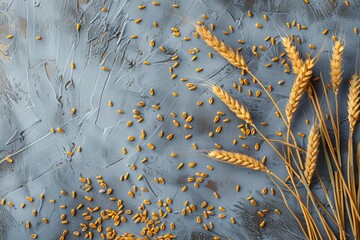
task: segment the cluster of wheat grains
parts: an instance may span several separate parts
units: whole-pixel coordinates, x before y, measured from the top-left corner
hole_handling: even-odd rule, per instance
[[[313,71],[312,71],[315,64],[315,60],[313,59],[308,58],[300,68],[299,72],[296,78],[292,88],[290,92],[289,99],[286,108],[286,115],[289,123],[290,123],[293,117],[293,115],[296,111],[299,105],[301,98],[305,92],[306,91],[311,79]]]
[[[247,110],[245,106],[241,104],[225,91],[219,87],[215,85],[211,87],[213,88],[212,89],[213,93],[226,104],[231,111],[235,113],[238,118],[243,120],[244,121],[249,124],[252,124],[252,120],[250,112]]]
[[[295,47],[292,43],[292,39],[290,37],[288,38],[282,38],[282,42],[288,57],[292,64],[294,74],[299,74],[302,66],[303,64],[303,62],[298,51],[297,50],[296,45]]]
[[[253,158],[244,154],[226,151],[220,150],[213,150],[208,153],[208,157],[214,159],[218,161],[226,162],[227,163],[236,165],[247,168],[257,171],[261,171],[269,173],[270,172],[266,166],[260,162]]]
[[[228,63],[230,63],[238,68],[245,69],[243,70],[248,70],[248,67],[244,58],[239,52],[233,50],[232,48],[221,41],[215,36],[211,33],[211,31],[204,26],[196,26],[197,31],[207,44],[209,46],[219,53],[222,56],[230,62]]]
[[[304,175],[307,182],[310,186],[310,183],[315,171],[320,144],[320,129],[318,125],[314,124],[310,131],[309,138],[308,136],[308,141],[305,166],[305,171]]]
[[[355,74],[350,81],[350,87],[348,97],[348,117],[351,131],[354,132],[355,126],[359,119],[360,113],[360,80],[359,75]]]
[[[330,61],[330,81],[336,97],[336,122],[330,104],[328,92],[325,88],[324,80],[320,77],[324,90],[324,94],[328,109],[328,114],[325,114],[315,88],[311,83],[316,59],[309,57],[302,59],[297,49],[293,44],[291,38],[282,38],[282,42],[288,57],[292,64],[293,70],[296,77],[290,92],[289,99],[285,109],[286,120],[283,116],[276,102],[258,78],[251,72],[242,55],[221,41],[208,29],[204,26],[197,26],[196,29],[207,44],[215,50],[231,64],[249,73],[258,84],[263,88],[278,111],[288,129],[288,137],[285,142],[279,142],[288,148],[287,153],[281,153],[266,136],[262,134],[256,126],[248,109],[237,101],[223,89],[217,86],[212,86],[213,93],[226,104],[229,109],[240,119],[251,125],[270,146],[285,164],[291,181],[291,187],[264,165],[248,155],[220,150],[215,150],[208,152],[207,157],[226,163],[238,165],[250,169],[267,173],[270,178],[274,177],[279,182],[298,200],[305,223],[301,223],[297,215],[292,212],[291,207],[287,205],[287,197],[283,196],[284,202],[293,215],[299,222],[304,234],[307,239],[323,239],[323,233],[330,239],[347,239],[348,233],[345,224],[345,217],[350,223],[353,235],[357,240],[360,216],[359,212],[360,200],[360,177],[355,177],[355,166],[352,162],[352,136],[360,116],[360,81],[358,75],[354,75],[350,82],[350,86],[348,98],[348,115],[351,134],[349,138],[347,175],[342,165],[341,158],[340,138],[337,95],[342,81],[344,44],[337,40],[332,49],[332,57]],[[297,156],[300,163],[302,158],[296,139],[293,134],[290,124],[299,105],[301,98],[307,91],[309,96],[319,124],[314,124],[310,131],[306,150],[305,171],[296,164],[292,165],[291,161]],[[324,186],[320,176],[319,181],[326,197],[326,203],[322,203],[310,187],[311,182],[319,162],[318,157],[321,145],[324,152],[327,169],[333,190],[334,198],[329,197],[329,193]],[[298,187],[297,181],[306,187],[306,200],[310,200],[315,211],[309,212],[309,204],[304,205],[303,201],[304,197]],[[357,155],[357,167],[360,167],[360,159]],[[335,225],[329,225],[328,220],[335,221]],[[331,127],[325,122],[331,118]],[[335,144],[331,132],[335,134]],[[356,178],[359,183],[356,187],[355,183]],[[348,174],[348,182],[344,179]],[[347,212],[343,211],[346,205]],[[326,209],[325,205],[331,206]]]
[[[332,50],[333,52],[332,57],[330,63],[331,70],[330,73],[331,81],[333,90],[336,95],[338,94],[339,87],[342,81],[342,77],[343,69],[342,71],[343,63],[343,59],[344,45],[340,42],[342,41],[337,40],[334,45]]]

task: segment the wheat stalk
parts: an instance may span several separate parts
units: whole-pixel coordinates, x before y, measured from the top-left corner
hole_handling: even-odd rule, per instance
[[[299,74],[302,66],[303,65],[303,61],[301,60],[299,52],[297,50],[296,46],[293,45],[291,39],[289,38],[282,38],[282,42],[286,52],[287,52],[287,55],[291,62],[293,67],[293,71],[295,74]]]
[[[338,92],[340,83],[341,85],[343,69],[342,71],[343,63],[343,56],[344,46],[338,39],[332,49],[332,57],[330,61],[330,65],[331,69],[330,73],[332,86],[333,90],[336,95]]]
[[[232,48],[221,41],[215,36],[204,26],[196,26],[196,30],[204,40],[207,44],[209,46],[219,53],[223,57],[228,60],[228,62],[235,66],[235,67],[243,69],[247,71],[249,70],[249,69],[243,56],[238,52],[233,50]]]
[[[348,97],[348,116],[350,127],[350,129],[353,133],[356,124],[359,119],[360,113],[360,80],[359,75],[356,74],[355,73],[350,81],[350,85]]]
[[[249,124],[253,124],[250,112],[246,109],[246,107],[242,105],[236,100],[231,97],[226,91],[219,87],[215,85],[213,87],[212,85],[212,90],[217,96],[220,99],[226,104],[231,111],[235,113],[238,118],[243,120],[244,121]]]
[[[210,158],[223,162],[231,164],[237,165],[248,168],[253,170],[266,172],[270,173],[269,169],[263,164],[255,159],[249,156],[239,153],[232,152],[220,150],[213,150],[209,152],[207,156]]]
[[[307,153],[306,155],[305,170],[304,175],[307,182],[310,186],[311,180],[315,171],[317,161],[317,157],[319,152],[320,140],[320,129],[318,125],[314,124],[310,131],[310,133],[308,139]]]
[[[314,59],[312,59],[308,58],[303,65],[300,70],[300,71],[297,76],[293,86],[291,90],[288,103],[286,107],[286,115],[289,123],[291,122],[293,114],[297,109],[300,102],[300,100],[305,91],[306,90],[312,76],[312,70],[315,64],[315,63]]]

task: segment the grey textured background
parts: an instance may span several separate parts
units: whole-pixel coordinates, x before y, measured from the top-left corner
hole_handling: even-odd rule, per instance
[[[257,135],[232,146],[232,140],[241,133],[236,127],[241,123],[216,98],[213,106],[207,103],[212,95],[207,86],[209,82],[219,84],[247,105],[255,117],[257,123],[268,121],[270,126],[262,129],[270,138],[276,138],[275,131],[286,131],[273,114],[274,110],[264,93],[258,98],[247,96],[247,89],[257,90],[258,86],[251,82],[241,94],[231,87],[242,75],[201,41],[192,37],[193,24],[205,13],[210,17],[205,23],[216,23],[215,35],[235,48],[243,46],[243,53],[253,71],[265,84],[274,86],[274,95],[281,106],[285,105],[294,76],[283,72],[284,66],[275,62],[270,69],[263,66],[283,51],[279,38],[271,48],[264,40],[265,36],[277,37],[286,33],[301,37],[303,42],[300,48],[302,54],[310,53],[314,55],[324,46],[316,71],[317,77],[321,69],[324,78],[328,78],[329,51],[333,34],[346,39],[345,80],[355,72],[359,40],[352,27],[359,26],[360,1],[350,1],[350,7],[345,7],[343,1],[314,0],[307,6],[301,0],[243,1],[179,1],[180,8],[174,11],[170,1],[160,1],[160,6],[152,6],[152,1],[90,0],[66,1],[46,0],[0,0],[0,157],[12,155],[13,165],[3,161],[0,165],[0,196],[15,204],[14,208],[0,205],[0,239],[29,239],[31,233],[37,233],[40,239],[58,239],[64,229],[71,231],[80,229],[81,216],[69,217],[70,225],[61,225],[59,216],[84,201],[78,178],[82,175],[94,179],[101,174],[114,190],[114,195],[124,200],[125,208],[135,211],[145,197],[154,203],[148,207],[149,211],[157,211],[157,198],[174,198],[173,211],[166,220],[168,231],[178,235],[178,239],[210,239],[216,235],[233,239],[302,239],[298,226],[284,206],[279,196],[261,195],[262,187],[274,187],[263,174],[211,161],[192,148],[193,141],[202,149],[214,148],[214,143],[220,143],[225,150],[243,151],[242,142],[252,146],[260,140]],[[227,219],[217,219],[217,213],[205,222],[213,221],[215,228],[208,233],[194,220],[201,214],[200,203],[205,200],[217,207],[222,206],[227,209]],[[260,159],[265,154],[268,158],[268,167],[281,174],[284,170],[283,165],[266,144],[261,144],[260,151],[244,151]],[[297,131],[308,132],[304,119],[315,119],[308,100],[304,98],[295,123]],[[180,191],[189,176],[194,176],[196,172],[209,172],[209,177],[196,190],[190,183],[186,193]],[[87,205],[113,208],[116,203],[108,201],[106,196],[98,194],[99,186],[94,182],[94,190],[88,194],[94,197],[94,202]],[[174,127],[170,112],[174,112],[183,126],[185,121],[180,116],[184,111],[193,116],[192,130]],[[280,208],[284,215],[279,216],[271,212],[266,216],[267,226],[262,230],[258,226],[262,219],[255,212],[265,208]],[[142,226],[129,221],[117,227],[118,233],[131,232],[139,236]],[[199,211],[184,217],[180,212],[186,199],[197,205]],[[146,106],[139,109],[145,118],[142,123],[136,123],[132,111],[140,100],[146,102]],[[138,192],[134,200],[126,194],[133,185],[153,189],[147,193]],[[172,81],[168,69],[174,62],[171,57],[178,53],[180,66],[173,70],[179,76]],[[213,124],[213,118],[219,110],[224,111],[230,123]],[[285,21],[294,21],[308,26],[309,30],[286,29]],[[253,45],[270,47],[264,52],[259,49],[260,58],[254,58],[250,52]],[[196,91],[189,91],[180,77],[188,77],[188,82],[200,84]],[[176,134],[172,141],[157,137],[160,130]],[[185,167],[179,171],[175,169],[180,162],[187,164],[195,160],[199,164],[194,168]],[[70,196],[60,195],[61,188],[67,191],[77,190],[78,196],[74,201]],[[29,194],[37,199],[23,209],[18,208]],[[188,49],[199,47],[198,60],[192,62]],[[347,133],[346,110],[341,112],[345,143]],[[75,146],[82,146],[83,151],[70,157],[65,154]],[[210,139],[207,134],[220,124],[224,130]],[[343,83],[339,104],[345,104],[347,84]],[[63,127],[65,134],[50,134],[50,127]],[[254,207],[245,199],[252,194],[259,203],[259,207]],[[231,24],[236,31],[226,37],[222,32]],[[182,37],[173,37],[170,28],[178,26]],[[160,185],[153,181],[154,177],[165,177],[166,185]],[[118,180],[125,172],[130,172],[130,180],[123,182]],[[139,139],[141,129],[145,129],[148,135],[146,140]],[[147,149],[147,142],[152,142],[157,148],[153,151]],[[150,105],[161,102],[161,109],[156,111]],[[31,216],[32,209],[39,209],[39,217]],[[24,221],[31,221],[32,229],[25,229]],[[137,137],[133,143],[126,140],[129,134]],[[156,120],[156,114],[164,115],[163,123]],[[263,23],[263,29],[255,29],[255,22]],[[311,42],[318,47],[315,51],[307,48]],[[41,223],[41,217],[48,217],[50,224]],[[254,18],[247,18],[248,9],[253,10]],[[78,33],[74,25],[81,21],[82,27]],[[222,197],[218,200],[214,198],[213,191],[217,191]],[[151,39],[156,41],[155,49],[148,46]],[[132,162],[137,164],[136,172],[129,169]],[[140,153],[135,150],[137,143],[144,147]],[[171,221],[177,225],[173,232],[168,225]],[[42,192],[46,195],[43,204],[38,197]],[[136,181],[139,174],[144,174],[146,180]],[[149,96],[149,88],[155,88],[155,96]],[[241,185],[241,192],[235,193],[235,184]],[[236,217],[236,226],[230,223],[230,216]],[[180,153],[178,158],[169,157],[171,152]],[[245,46],[237,43],[238,38],[246,40]],[[122,146],[128,149],[128,155],[121,154]],[[212,164],[216,170],[210,172],[205,168]],[[321,33],[326,27],[330,33],[324,37]],[[129,119],[135,123],[129,128],[125,126]],[[167,53],[160,52],[158,46],[165,46]],[[185,35],[193,38],[187,42],[181,40]],[[110,72],[102,71],[100,66],[108,66]],[[136,7],[141,4],[148,6],[142,11]],[[152,62],[149,66],[141,64],[145,59]],[[104,5],[109,9],[108,13],[100,12]],[[266,13],[271,20],[265,22],[262,17]],[[209,51],[213,52],[213,60],[206,57]],[[144,157],[148,157],[148,164],[139,162]],[[48,203],[51,198],[57,199],[56,205]],[[159,23],[158,29],[152,26],[154,19]],[[205,68],[201,73],[194,72],[197,67]],[[118,114],[116,109],[124,109],[125,115]],[[193,133],[191,140],[185,140],[184,136]],[[69,114],[74,106],[77,110],[76,115]],[[279,80],[285,80],[283,87],[276,84]],[[69,206],[64,211],[58,207],[62,204]],[[139,25],[133,22],[137,18],[143,18]],[[196,101],[204,101],[204,106],[198,107]],[[71,61],[77,65],[73,71],[70,67]],[[109,99],[115,103],[111,109],[108,105]],[[34,40],[37,35],[44,37],[41,41]],[[174,90],[180,95],[175,98],[171,94]],[[132,34],[138,35],[138,39],[129,39]],[[14,39],[5,38],[13,33]],[[319,170],[325,169],[320,162]]]

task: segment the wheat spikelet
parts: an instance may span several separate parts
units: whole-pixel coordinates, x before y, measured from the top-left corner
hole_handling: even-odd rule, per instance
[[[342,71],[343,63],[343,56],[344,46],[338,39],[332,49],[332,57],[330,62],[331,70],[330,72],[332,87],[336,95],[338,92],[340,83],[341,85],[343,69]]]
[[[304,171],[305,178],[308,184],[310,184],[312,178],[315,171],[317,161],[317,157],[319,152],[320,140],[320,129],[318,125],[314,124],[311,130],[308,138],[308,142],[306,158],[305,167],[305,173]]]
[[[301,60],[299,52],[297,50],[296,46],[293,45],[291,39],[289,38],[282,38],[282,42],[286,52],[287,52],[287,55],[291,62],[293,67],[293,71],[295,74],[299,74],[302,66],[303,65],[303,61]]]
[[[228,62],[235,66],[235,67],[243,69],[247,71],[249,69],[246,64],[245,60],[241,54],[233,50],[232,48],[221,41],[215,36],[204,26],[196,26],[197,31],[207,44],[209,46],[219,53],[221,56],[228,60]]]
[[[270,172],[264,164],[263,164],[251,157],[243,154],[220,150],[213,150],[209,152],[207,156],[210,158],[223,162],[231,164],[237,165],[248,168],[253,170],[266,172],[268,173]]]
[[[288,103],[286,107],[286,115],[289,123],[290,123],[294,112],[297,110],[301,97],[304,93],[306,90],[312,76],[312,70],[314,66],[315,62],[313,59],[307,59],[306,61],[301,68],[299,73],[297,76],[293,86],[291,90]]]
[[[253,124],[250,112],[242,105],[236,100],[231,97],[228,93],[219,87],[214,85],[213,87],[212,85],[212,90],[217,96],[220,99],[226,104],[231,111],[235,113],[238,118],[243,120],[244,121],[249,124]]]
[[[353,133],[356,124],[359,119],[360,113],[360,80],[359,75],[354,74],[350,81],[350,85],[348,97],[348,116],[350,127],[350,129]]]

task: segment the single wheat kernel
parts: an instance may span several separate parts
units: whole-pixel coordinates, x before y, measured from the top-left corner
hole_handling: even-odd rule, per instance
[[[264,219],[260,224],[259,227],[261,228],[265,227],[266,222],[265,221]]]
[[[190,168],[192,168],[196,166],[196,163],[194,162],[190,162],[189,165]]]
[[[312,49],[316,49],[316,46],[313,44],[309,44],[309,48]]]
[[[257,202],[253,199],[251,199],[250,202],[253,206],[258,206]]]
[[[250,148],[247,144],[242,144],[242,147],[247,150],[251,149]]]
[[[258,216],[263,217],[265,217],[265,214],[259,211],[257,212]]]
[[[213,104],[214,102],[214,98],[212,97],[210,97],[208,101],[210,103],[208,104]]]
[[[222,149],[222,146],[220,144],[216,143],[214,144],[217,149]]]

